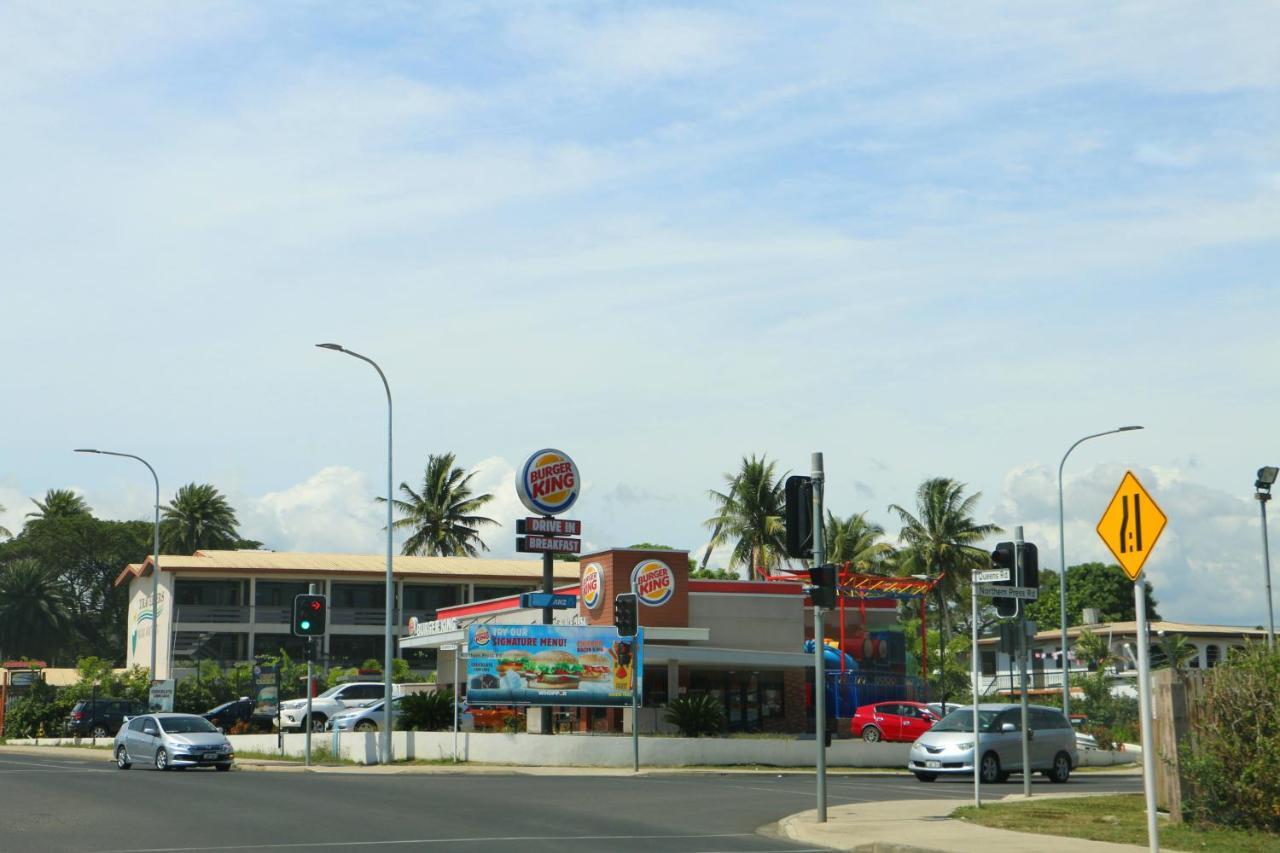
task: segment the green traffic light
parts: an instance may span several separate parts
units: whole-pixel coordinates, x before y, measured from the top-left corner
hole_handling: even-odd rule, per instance
[[[309,620],[304,620],[299,623],[300,629],[304,631],[310,630],[311,624]]]

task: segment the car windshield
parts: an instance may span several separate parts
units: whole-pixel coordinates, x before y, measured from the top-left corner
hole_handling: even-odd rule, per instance
[[[230,708],[235,702],[227,702],[216,707],[205,713],[208,714],[218,714],[223,712]]]
[[[164,731],[171,734],[188,733],[217,733],[216,727],[203,718],[193,716],[189,717],[183,717],[161,718],[161,726]]]
[[[973,732],[973,712],[971,708],[954,710],[932,727],[932,732]],[[997,710],[979,710],[979,721],[982,732],[991,732],[995,720],[1001,712]]]

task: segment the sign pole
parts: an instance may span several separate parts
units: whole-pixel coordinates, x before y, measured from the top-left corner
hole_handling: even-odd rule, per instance
[[[312,696],[313,692],[312,685],[312,660],[314,656],[314,639],[307,636],[304,640],[306,644],[307,667],[306,678],[305,745],[304,750],[304,766],[311,766],[312,712]],[[310,584],[308,588],[309,594],[317,594],[317,584]]]
[[[1134,584],[1135,606],[1137,618],[1137,648],[1140,709],[1141,717],[1141,739],[1143,766],[1143,780],[1147,814],[1147,826],[1150,850],[1154,853],[1159,852],[1159,842],[1155,785],[1149,657],[1149,646],[1144,582],[1141,572]]]
[[[825,747],[826,727],[826,712],[823,622],[823,608],[814,602],[814,698],[815,722],[817,823],[827,822],[826,769]],[[811,454],[813,518],[814,530],[813,539],[814,565],[824,565],[825,547],[823,525],[823,492],[824,474],[823,455],[820,451]]]
[[[982,753],[980,740],[979,711],[980,669],[978,639],[978,593],[976,582],[971,591],[972,606],[971,625],[972,702],[974,738],[973,754],[974,800],[975,808],[981,808],[981,790],[980,767]]]
[[[638,680],[642,677],[642,672],[638,671],[639,657],[633,650],[632,701],[632,737],[633,759],[633,772],[638,772],[640,768],[639,755],[639,739],[638,734],[639,722],[638,718],[639,702]],[[636,637],[632,642],[638,646],[640,640],[640,635],[638,631]]]
[[[1018,617],[1019,639],[1018,649],[1019,653],[1020,694],[1021,719],[1021,754],[1024,797],[1031,797],[1031,772],[1029,754],[1029,740],[1030,736],[1029,721],[1027,671],[1027,647],[1025,605],[1020,604]],[[1017,525],[1015,529],[1015,576],[1018,587],[1023,585],[1022,568],[1022,553],[1024,542],[1022,525]]]

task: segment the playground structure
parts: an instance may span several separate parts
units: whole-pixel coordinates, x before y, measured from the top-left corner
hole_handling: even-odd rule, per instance
[[[837,718],[850,717],[860,705],[896,700],[928,701],[926,597],[935,587],[942,577],[918,578],[884,577],[853,572],[847,562],[837,572],[837,605],[832,612],[838,615],[838,639],[823,637],[824,678],[828,713]],[[866,602],[887,600],[900,601],[920,600],[921,649],[919,677],[909,671],[905,635],[900,625],[870,629]],[[846,609],[852,602],[857,604],[860,619],[851,632]],[[805,641],[804,650],[812,654],[814,640]],[[792,577],[774,577],[778,580],[795,581]]]

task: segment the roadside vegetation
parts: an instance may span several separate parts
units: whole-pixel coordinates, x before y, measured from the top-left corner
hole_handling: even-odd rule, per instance
[[[984,826],[1015,831],[1147,846],[1145,801],[1141,794],[1088,797],[1049,799],[983,805],[981,809],[966,805],[952,813],[952,817]],[[1280,835],[1240,829],[1206,828],[1193,825],[1162,822],[1160,829],[1161,846],[1169,849],[1213,853],[1275,853],[1280,850]]]

